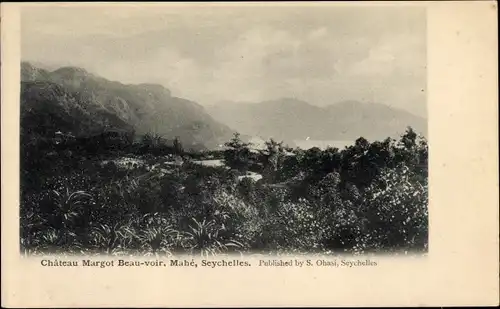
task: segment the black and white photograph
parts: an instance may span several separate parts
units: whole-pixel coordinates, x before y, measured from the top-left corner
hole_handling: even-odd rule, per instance
[[[184,256],[307,255],[334,256],[342,254],[427,255],[429,247],[427,73],[427,12],[424,6],[323,6],[265,5],[169,6],[139,5],[25,6],[20,11],[20,255],[37,256],[48,254],[99,256]]]

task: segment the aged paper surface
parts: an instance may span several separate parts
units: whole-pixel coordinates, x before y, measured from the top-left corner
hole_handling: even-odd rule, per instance
[[[19,208],[20,169],[19,165],[20,119],[21,8],[30,4],[1,4],[2,66],[2,106],[2,305],[8,307],[107,307],[196,306],[209,307],[252,306],[436,306],[459,305],[498,305],[499,289],[498,242],[498,139],[497,6],[493,1],[473,2],[377,3],[279,3],[278,6],[301,6],[350,7],[354,9],[379,8],[384,6],[425,8],[427,37],[426,78],[429,155],[429,245],[427,254],[399,256],[383,254],[365,256],[338,256],[337,261],[346,267],[328,266],[332,259],[315,256],[281,257],[270,264],[290,263],[292,266],[259,266],[262,256],[233,256],[218,259],[219,263],[202,267],[203,259],[192,260],[199,266],[165,267],[157,264],[132,267],[118,265],[118,258],[126,261],[160,261],[149,256],[130,259],[97,256],[49,257],[35,256],[27,258],[20,255]],[[192,4],[148,4],[157,7],[185,6],[194,11],[210,5],[214,11],[221,9],[237,12],[240,7],[266,7],[271,3]],[[146,4],[74,4],[64,3],[65,7],[111,6],[126,18],[128,9],[146,8]],[[93,24],[91,12],[74,10],[76,21],[70,26],[85,31],[85,25]],[[77,267],[46,267],[43,260],[80,261]],[[82,46],[73,50],[75,57],[85,58],[86,48]],[[138,25],[131,24],[120,29],[125,33],[133,33]],[[45,28],[46,34],[59,33],[53,23]],[[96,19],[95,24],[105,34],[108,29]],[[96,267],[88,267],[83,260],[96,261]],[[153,14],[154,8],[141,10],[140,14]],[[239,70],[252,70],[252,66],[238,66]],[[309,261],[315,264],[310,267],[300,267]],[[190,70],[190,64],[183,63],[183,69]],[[317,37],[322,35],[322,30],[312,34]],[[57,4],[40,4],[49,8]],[[231,83],[231,77],[224,82]]]

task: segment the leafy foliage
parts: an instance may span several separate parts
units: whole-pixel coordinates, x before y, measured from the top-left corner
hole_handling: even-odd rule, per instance
[[[24,139],[22,144],[21,231],[21,248],[25,254],[41,254],[49,252],[64,252],[119,255],[128,254],[156,255],[195,254],[204,256],[258,251],[269,252],[319,252],[324,254],[339,252],[362,253],[366,252],[427,251],[428,241],[427,142],[409,128],[399,140],[369,141],[360,137],[354,145],[343,149],[286,149],[281,142],[270,140],[263,151],[256,152],[236,134],[223,151],[190,153],[184,151],[179,141],[168,147],[159,135],[145,134],[140,142],[125,141],[120,148],[110,151],[102,147],[91,153],[72,155],[78,145],[68,141],[56,145],[49,140]],[[195,162],[213,159],[224,158],[225,166],[207,166]],[[265,176],[259,180],[245,176],[248,169]]]
[[[228,166],[232,168],[241,171],[247,171],[250,164],[250,157],[251,157],[249,148],[250,144],[248,143],[244,143],[241,139],[239,133],[234,133],[233,138],[224,145],[228,148],[224,153],[225,162]]]

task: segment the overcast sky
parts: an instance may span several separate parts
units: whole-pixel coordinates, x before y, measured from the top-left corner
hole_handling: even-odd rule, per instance
[[[286,97],[294,97],[318,105],[326,105],[345,100],[383,103],[425,116],[426,112],[426,26],[425,12],[422,8],[341,6],[315,7],[207,7],[202,8],[184,7],[150,7],[143,6],[83,8],[24,8],[22,12],[22,59],[58,66],[69,65],[82,67],[106,78],[127,83],[159,83],[170,89],[174,95],[194,100],[202,104],[211,104],[221,101],[260,101]]]

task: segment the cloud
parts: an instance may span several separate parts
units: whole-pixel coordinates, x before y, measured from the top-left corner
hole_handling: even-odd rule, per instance
[[[327,36],[328,30],[326,27],[320,27],[322,28],[318,28],[310,32],[308,36],[309,39],[314,40],[323,38]]]
[[[22,51],[24,59],[42,62],[78,65],[107,78],[128,83],[154,82],[162,84],[171,89],[173,94],[208,104],[223,100],[255,101],[294,96],[318,105],[330,104],[340,100],[360,100],[384,103],[425,115],[425,94],[421,91],[426,85],[426,59],[425,14],[412,10],[346,8],[306,10],[302,8],[234,9],[222,8],[193,10],[192,8],[166,9],[82,9],[78,12],[65,9],[23,11],[22,38]]]

